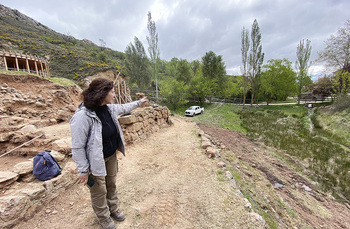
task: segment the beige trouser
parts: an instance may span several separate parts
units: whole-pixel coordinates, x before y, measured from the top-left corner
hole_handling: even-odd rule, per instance
[[[117,211],[118,207],[118,201],[116,185],[116,177],[118,169],[118,161],[115,152],[113,155],[105,159],[104,158],[107,172],[107,176],[92,176],[95,181],[94,187],[89,188],[90,192],[92,205],[94,211],[99,220],[103,220],[108,218],[112,212]]]

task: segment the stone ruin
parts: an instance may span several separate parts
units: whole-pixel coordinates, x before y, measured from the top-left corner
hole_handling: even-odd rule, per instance
[[[35,213],[45,207],[44,203],[49,202],[77,182],[76,167],[74,162],[70,159],[71,155],[70,149],[71,145],[70,137],[58,138],[45,136],[41,128],[67,123],[70,119],[80,101],[80,93],[79,88],[66,87],[58,86],[46,80],[33,78],[35,88],[39,90],[41,94],[37,94],[29,84],[30,91],[24,91],[25,87],[19,89],[16,85],[22,78],[35,76],[22,76],[16,77],[8,76],[7,83],[0,84],[0,125],[0,156],[19,145],[31,140],[32,142],[12,152],[11,155],[27,156],[27,160],[16,164],[8,171],[0,171],[0,228],[11,228],[22,220],[27,220],[33,217]],[[145,107],[135,109],[131,113],[120,116],[119,121],[123,131],[126,144],[131,144],[135,142],[144,140],[154,132],[172,123],[170,119],[170,113],[169,108],[148,103]],[[41,151],[47,149],[52,150],[52,154],[60,164],[63,169],[62,174],[45,182],[37,180],[32,173],[33,167],[33,157]],[[136,99],[143,98],[144,94],[137,94]],[[1,74],[2,79],[7,78]],[[40,88],[41,83],[45,85]],[[36,139],[39,135],[44,135]]]

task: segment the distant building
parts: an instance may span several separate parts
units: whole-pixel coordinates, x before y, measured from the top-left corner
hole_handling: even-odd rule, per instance
[[[20,71],[37,74],[44,77],[48,77],[49,75],[49,65],[47,60],[45,59],[30,55],[15,52],[7,51],[0,51],[0,68],[6,70]]]

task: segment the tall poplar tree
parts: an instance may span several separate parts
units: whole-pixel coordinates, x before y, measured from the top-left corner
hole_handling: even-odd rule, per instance
[[[311,48],[311,41],[307,39],[305,43],[304,40],[301,40],[297,48],[297,59],[295,64],[297,72],[298,93],[298,104],[300,104],[300,99],[302,91],[303,93],[303,88],[308,85],[312,82],[311,78],[312,77],[308,75],[308,70],[311,64],[310,59],[312,46]]]
[[[261,72],[261,68],[263,63],[264,57],[264,53],[262,52],[261,37],[260,29],[257,20],[255,19],[252,26],[251,37],[251,46],[249,54],[248,76],[251,86],[252,93],[251,94],[251,105],[252,105],[254,101],[254,97],[257,93],[259,86],[259,80]]]
[[[156,31],[156,27],[155,23],[152,19],[151,13],[149,10],[148,15],[148,22],[147,27],[149,32],[149,36],[146,37],[149,45],[148,49],[150,56],[152,63],[153,61],[154,69],[154,73],[156,89],[156,99],[158,99],[158,89],[157,76],[156,67],[157,59],[159,58],[158,39],[158,34]]]
[[[243,27],[241,34],[241,44],[242,62],[241,71],[243,78],[242,87],[243,85],[243,106],[245,105],[246,95],[248,87],[248,54],[250,45],[249,38],[249,31]]]

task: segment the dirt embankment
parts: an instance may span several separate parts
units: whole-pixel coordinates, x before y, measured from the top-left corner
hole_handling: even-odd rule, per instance
[[[45,127],[51,126],[66,122],[70,119],[80,101],[80,95],[81,89],[76,86],[67,87],[61,86],[45,79],[34,75],[10,74],[0,73],[0,140],[0,155],[14,148],[27,141],[43,134],[39,129]],[[11,155],[34,156],[43,146],[50,147],[52,142],[57,139],[54,135],[39,138],[30,144],[12,152]]]
[[[267,212],[274,217],[280,228],[282,225],[287,228],[292,225],[298,228],[350,228],[350,206],[347,204],[342,204],[336,201],[331,194],[320,191],[320,186],[306,177],[311,174],[300,162],[275,148],[267,147],[262,143],[250,141],[245,135],[237,132],[201,124],[199,127],[214,138],[220,140],[235,157],[241,162],[247,163],[251,169],[238,168],[242,175],[242,180],[245,180],[248,186],[253,183],[249,190],[242,187],[242,191],[250,194],[250,201],[256,204],[256,207]],[[237,170],[237,164],[241,164],[237,161],[232,163],[228,162],[227,166]],[[297,164],[302,170],[296,168],[293,164]],[[226,159],[230,160],[231,155],[226,155]]]

